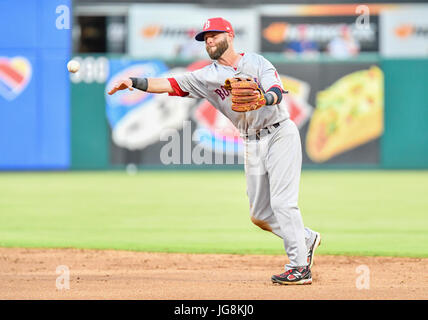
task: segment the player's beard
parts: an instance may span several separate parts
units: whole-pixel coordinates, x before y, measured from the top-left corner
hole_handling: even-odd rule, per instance
[[[223,40],[217,44],[216,49],[215,51],[210,51],[210,47],[208,46],[206,46],[206,50],[210,57],[210,58],[215,60],[219,59],[228,48],[229,47],[228,44],[227,39],[225,39]]]

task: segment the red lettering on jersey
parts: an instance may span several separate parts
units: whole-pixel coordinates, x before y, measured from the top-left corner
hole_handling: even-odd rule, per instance
[[[225,96],[222,90],[218,89],[214,90],[214,92],[218,94],[223,101],[225,98]]]
[[[217,89],[213,91],[218,94],[223,101],[227,96],[231,95],[230,94],[229,90],[228,90],[223,86],[221,86],[220,89]]]

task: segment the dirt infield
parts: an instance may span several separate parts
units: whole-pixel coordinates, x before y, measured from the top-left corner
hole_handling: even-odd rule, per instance
[[[313,271],[313,284],[305,286],[287,286],[273,285],[270,280],[270,276],[281,271],[287,259],[281,256],[240,255],[179,254],[67,249],[24,249],[0,248],[0,299],[153,299],[158,300],[183,299],[214,300],[245,299],[249,300],[327,299],[428,299],[428,259],[376,257],[316,256]],[[57,266],[67,266],[69,273],[69,289],[57,290],[57,283],[64,285],[64,267],[60,267],[57,274]],[[357,283],[366,288],[358,289]]]

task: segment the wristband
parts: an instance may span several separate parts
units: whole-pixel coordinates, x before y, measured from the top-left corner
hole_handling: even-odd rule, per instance
[[[271,88],[268,92],[274,92],[276,94],[277,98],[276,104],[279,104],[280,103],[282,99],[283,91],[278,87],[275,86]]]
[[[145,91],[148,89],[148,79],[146,78],[136,78],[130,77],[130,78],[132,81],[132,87],[140,90]]]
[[[264,95],[266,101],[266,105],[272,105],[274,101],[274,96],[270,93],[269,92]]]

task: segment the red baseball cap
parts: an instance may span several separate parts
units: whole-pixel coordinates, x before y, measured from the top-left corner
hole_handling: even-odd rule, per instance
[[[218,17],[215,18],[211,18],[206,21],[203,27],[203,31],[202,31],[195,36],[196,41],[204,41],[204,34],[207,32],[212,32],[210,31],[219,32],[228,32],[234,35],[234,33],[231,23],[226,20],[222,18]]]

